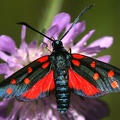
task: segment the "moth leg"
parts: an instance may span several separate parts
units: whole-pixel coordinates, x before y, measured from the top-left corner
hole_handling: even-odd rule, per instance
[[[48,47],[47,43],[43,42],[44,47],[49,51],[52,52]]]
[[[67,51],[71,54],[71,49],[70,47]]]

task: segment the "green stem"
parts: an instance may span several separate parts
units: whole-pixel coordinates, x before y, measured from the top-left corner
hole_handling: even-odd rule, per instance
[[[60,1],[56,0],[50,0],[47,2],[47,6],[44,12],[44,15],[40,23],[39,24],[39,28],[38,26],[39,30],[40,30],[44,28],[44,29],[48,29],[48,28],[50,25],[52,20],[56,14],[60,11],[63,1],[64,0],[58,0]]]

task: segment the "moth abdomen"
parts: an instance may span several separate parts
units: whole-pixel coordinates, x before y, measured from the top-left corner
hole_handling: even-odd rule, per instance
[[[68,80],[63,80],[65,81],[61,80],[56,80],[56,86],[55,90],[57,103],[58,111],[62,114],[66,113],[69,107],[70,99],[70,91],[68,85]],[[58,84],[59,83],[61,84]]]

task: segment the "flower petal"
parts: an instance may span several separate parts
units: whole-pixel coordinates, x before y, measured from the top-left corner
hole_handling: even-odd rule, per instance
[[[111,58],[111,56],[109,55],[103,55],[105,56],[98,57],[97,60],[107,63],[109,63]]]
[[[11,54],[17,53],[16,52],[16,48],[17,50],[14,40],[12,38],[6,35],[1,35],[0,38],[0,50],[3,51],[7,52]]]
[[[71,42],[72,43],[75,38],[81,33],[85,30],[85,22],[83,21],[84,22],[80,22],[74,25],[73,27],[67,34],[63,39],[62,42],[63,40],[63,44],[69,44]],[[70,28],[71,24],[69,24],[68,26],[67,24],[66,31]],[[70,47],[71,47],[71,46],[70,45]]]
[[[17,69],[15,70],[20,69],[24,66],[17,61],[17,63],[10,59],[8,59],[7,64],[8,62],[8,66],[11,68],[15,68],[14,67]]]
[[[102,50],[106,49],[107,48],[102,48],[99,46],[95,46],[97,47],[84,47],[79,51],[83,54],[88,56],[92,56],[90,57],[97,55],[97,53],[101,51]]]
[[[26,26],[22,25],[21,38],[22,41],[25,41],[26,31]]]
[[[38,41],[35,41],[35,40],[31,42],[28,47],[31,48],[36,48],[38,43]]]
[[[42,56],[43,52],[41,48],[36,49],[38,48],[29,48],[28,50],[29,56],[28,57],[30,62],[31,62],[38,58]],[[46,48],[45,47],[45,49],[46,49]]]
[[[1,63],[0,66],[0,74],[6,74],[4,75],[8,74],[9,70],[9,68],[7,64],[8,63]]]
[[[22,59],[25,59],[28,53],[28,46],[26,42],[24,41],[23,40],[20,46],[20,50],[19,48],[17,52],[20,52],[21,50],[22,56],[23,54],[25,58]]]
[[[57,25],[58,27],[59,28],[54,37],[56,39],[58,39],[58,36],[62,30],[66,27],[66,25],[70,23],[70,19],[71,19],[69,14],[62,12],[64,13],[57,14],[54,18],[52,22],[52,26]]]
[[[5,60],[3,61],[7,62],[7,60],[11,57],[9,56],[3,52],[1,50],[0,53],[0,59]]]
[[[46,33],[46,37],[47,36],[51,38],[55,36],[53,35],[55,35],[58,30],[59,30],[57,25],[53,25],[55,26],[50,27]],[[53,41],[48,40],[45,36],[43,41],[46,43],[47,43],[48,48],[51,49],[52,49],[52,44],[51,46],[52,42]],[[56,38],[54,38],[54,39],[55,39]]]
[[[21,43],[20,48],[24,54],[25,57],[28,53],[27,48],[28,50],[28,45],[25,41],[26,31],[26,26],[23,25],[22,27],[21,36]]]
[[[75,117],[78,117],[82,115],[83,116],[87,119],[85,120],[99,120],[104,117],[107,116],[108,116],[109,112],[109,109],[106,103],[101,100],[97,99],[92,99],[84,97],[82,97],[82,98],[77,95],[76,95],[72,93],[71,96],[71,103],[73,111],[76,111],[77,115],[76,113],[77,116]],[[73,114],[74,116],[74,113]]]
[[[7,118],[7,120],[16,120],[21,117],[19,115],[20,112],[21,104],[17,102],[15,102],[17,101],[13,99],[14,103],[14,105]]]
[[[87,40],[88,41],[95,31],[96,30],[90,30],[92,31],[88,31],[90,32],[84,36],[75,46],[75,47],[78,46],[80,47],[86,45]]]
[[[2,99],[4,100],[0,102],[0,120],[6,120],[7,116],[6,117],[6,112],[8,109],[9,105],[13,103],[12,99]]]
[[[88,47],[100,46],[102,48],[109,48],[113,43],[113,37],[108,36],[104,36],[106,37],[103,37],[91,43]]]

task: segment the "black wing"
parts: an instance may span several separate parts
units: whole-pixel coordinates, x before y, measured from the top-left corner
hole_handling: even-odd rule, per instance
[[[96,97],[101,96],[108,93],[113,92],[119,92],[120,90],[120,69],[115,67],[111,65],[94,59],[83,55],[77,54],[72,54],[71,67],[69,70],[69,86],[73,91],[75,93],[79,95],[85,96],[88,97]]]
[[[0,97],[6,98],[10,98],[15,96],[16,97],[20,100],[24,101],[35,100],[39,98],[45,97],[46,96],[50,94],[48,93],[54,89],[53,71],[50,68],[49,56],[44,56],[34,61],[29,64],[12,75],[0,83]]]

